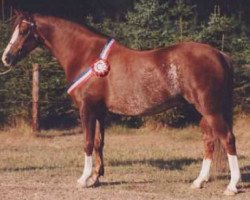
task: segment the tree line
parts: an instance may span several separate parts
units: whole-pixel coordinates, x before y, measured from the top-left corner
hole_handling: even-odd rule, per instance
[[[250,108],[250,100],[249,96],[250,92],[250,46],[249,33],[250,31],[249,22],[243,17],[248,15],[244,7],[249,5],[249,1],[238,1],[241,6],[234,4],[225,12],[225,5],[223,4],[210,2],[210,12],[199,4],[206,1],[176,0],[178,1],[151,0],[146,0],[132,1],[127,1],[124,11],[118,14],[114,11],[113,16],[105,7],[103,12],[97,14],[90,11],[82,18],[74,15],[70,18],[70,14],[61,17],[69,18],[89,26],[102,33],[114,38],[130,48],[141,50],[156,48],[170,45],[186,41],[195,41],[209,44],[229,54],[233,60],[234,70],[234,108],[235,112],[249,112]],[[29,120],[31,100],[30,94],[31,88],[31,71],[30,67],[33,62],[41,64],[41,82],[40,95],[41,102],[40,111],[42,126],[45,127],[57,126],[61,124],[70,124],[77,119],[78,114],[72,105],[69,98],[66,93],[66,83],[63,72],[56,61],[43,49],[38,49],[30,56],[21,62],[13,72],[5,76],[0,76],[0,123],[4,124],[14,117],[21,117]],[[118,123],[122,122],[129,126],[139,126],[147,121],[151,121],[169,124],[175,126],[179,126],[196,121],[199,117],[191,106],[184,104],[158,115],[151,117],[137,118],[109,115],[108,120],[109,123]],[[10,25],[1,19],[0,24],[0,32],[1,36],[0,47],[0,53],[2,53],[10,36]],[[102,5],[98,5],[98,10],[102,10]],[[57,15],[62,15],[59,10]],[[206,13],[201,14],[202,10]]]

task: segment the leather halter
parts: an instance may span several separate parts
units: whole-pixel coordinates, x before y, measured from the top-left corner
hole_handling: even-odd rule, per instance
[[[24,19],[24,20],[21,21],[28,24],[32,27],[34,27],[35,26],[34,22],[31,22]]]
[[[36,25],[34,21],[32,19],[30,20],[23,19],[21,22],[25,23],[29,25],[30,25],[31,29],[28,34],[31,32],[33,32],[33,35],[35,39],[39,42],[43,42],[43,38],[39,37],[39,36],[36,29]]]

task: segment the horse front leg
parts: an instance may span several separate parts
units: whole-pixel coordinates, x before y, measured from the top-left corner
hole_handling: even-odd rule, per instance
[[[88,180],[90,178],[92,174],[93,162],[93,158],[92,157],[94,145],[95,131],[96,120],[94,116],[87,112],[86,113],[84,109],[80,109],[80,115],[82,122],[84,130],[84,136],[85,138],[84,143],[85,159],[83,172],[81,177],[77,181],[80,186],[84,187],[88,187],[92,186],[92,182]]]
[[[104,125],[104,118],[103,118],[96,120],[96,129],[94,147],[96,159],[95,162],[95,169],[90,179],[89,178],[89,183],[94,186],[97,186],[99,183],[99,177],[104,175],[104,167],[103,156],[104,138],[104,134],[105,130]]]

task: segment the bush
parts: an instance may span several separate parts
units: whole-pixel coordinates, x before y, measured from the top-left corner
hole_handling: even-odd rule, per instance
[[[134,7],[125,14],[124,17],[116,20],[105,17],[102,22],[96,23],[93,16],[89,16],[85,22],[99,31],[115,38],[128,47],[140,50],[155,48],[169,45],[183,41],[189,40],[193,40],[210,44],[219,49],[228,52],[234,60],[235,78],[235,93],[234,98],[235,106],[240,111],[244,110],[249,111],[250,104],[249,89],[250,76],[249,72],[250,54],[250,44],[246,25],[234,15],[228,16],[222,14],[219,6],[215,6],[215,8],[207,20],[202,22],[198,20],[196,6],[188,3],[184,0],[171,1],[151,0],[141,0],[139,1],[134,1]],[[40,109],[41,123],[42,127],[46,127],[75,124],[72,122],[77,122],[78,113],[72,105],[70,100],[66,92],[66,82],[63,71],[59,67],[56,61],[51,57],[47,51],[40,49],[19,63],[15,70],[4,76],[0,76],[0,123],[5,123],[9,121],[13,118],[20,117],[29,120],[31,116],[31,83],[32,79],[31,68],[32,63],[37,63],[41,65],[40,74],[40,100],[41,104]],[[191,121],[196,121],[199,117],[191,106],[183,104],[180,107],[171,109],[161,114],[151,117],[140,118],[124,117],[110,114],[106,121],[109,123],[122,123],[131,127],[140,127],[144,121],[150,121],[162,123],[166,123],[173,126],[181,126]],[[9,38],[9,26],[0,21],[0,53],[2,54]]]
[[[46,50],[38,48],[29,56],[16,65],[14,70],[4,76],[0,76],[0,124],[10,123],[17,118],[22,118],[29,122],[31,118],[32,96],[31,98],[32,82],[32,63],[38,63],[40,67],[40,117],[41,127],[46,128],[53,127],[74,125],[77,120],[78,113],[76,112],[66,91],[67,86],[64,73],[58,64]],[[9,26],[3,23],[0,23],[1,29],[0,27],[1,40],[0,47],[2,56],[2,54],[9,38]]]

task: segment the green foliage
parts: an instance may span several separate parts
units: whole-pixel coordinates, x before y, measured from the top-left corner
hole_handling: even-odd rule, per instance
[[[174,39],[174,42],[181,42],[185,40],[188,40],[192,38],[194,33],[195,33],[195,28],[197,24],[196,23],[196,19],[194,10],[196,7],[196,5],[190,5],[184,2],[186,1],[183,0],[176,0],[174,5],[170,7],[169,12],[172,20],[174,24],[175,34],[173,35]]]
[[[243,111],[250,112],[250,64],[243,66],[235,69],[235,74],[234,79],[235,77],[234,84],[235,82],[234,91],[234,101],[235,107],[236,112],[241,112]]]
[[[125,20],[121,21],[115,21],[108,18],[104,19],[102,23],[95,23],[92,16],[87,18],[86,23],[100,31],[110,36],[114,37],[127,46],[131,48],[138,49],[151,49],[156,47],[165,46],[168,38],[172,34],[167,30],[171,30],[170,25],[169,17],[166,13],[167,9],[167,4],[161,4],[157,1],[153,0],[141,0],[136,2],[133,10],[128,12],[125,16]]]
[[[77,114],[66,92],[66,86],[67,86],[64,73],[57,63],[47,51],[40,48],[38,48],[29,56],[16,65],[14,70],[4,76],[0,76],[0,123],[11,122],[12,119],[21,117],[29,121],[31,118],[31,113],[32,99],[31,95],[32,85],[32,63],[38,63],[40,66],[40,96],[40,119],[42,127],[46,128],[54,126],[68,126],[73,124],[73,119],[76,122]],[[1,27],[0,31],[2,36],[0,42],[1,56],[9,38],[9,26],[3,23],[0,23]]]
[[[19,63],[16,70],[8,74],[0,76],[0,122],[6,122],[7,120],[7,116],[11,117],[12,116],[23,115],[27,116],[29,111],[30,110],[26,109],[29,103],[29,98],[27,94],[27,90],[29,90],[30,86],[29,82],[30,80],[30,74],[28,70],[24,67],[21,68]],[[0,32],[1,36],[0,41],[0,52],[2,56],[2,54],[9,38],[9,32],[10,34],[9,26],[3,23],[0,23]],[[1,63],[1,70],[6,70]]]
[[[152,0],[141,0],[136,2],[133,11],[129,11],[126,16],[126,21],[125,25],[126,29],[126,44],[133,48],[138,49],[150,49],[158,47],[165,46],[168,38],[171,33],[169,17],[166,12],[168,7],[166,3],[161,5],[158,1]]]
[[[73,125],[77,122],[76,119],[78,114],[73,106],[72,108],[72,103],[66,91],[67,84],[64,72],[55,59],[51,55],[47,50],[41,49],[37,49],[33,54],[28,61],[28,65],[31,66],[33,62],[40,64],[40,94],[39,92],[40,98],[40,114],[41,126],[44,128],[49,128],[53,126],[62,127]],[[72,121],[75,120],[75,122]]]
[[[131,11],[128,11],[123,21],[119,20],[113,20],[106,18],[100,23],[95,23],[92,15],[86,18],[85,22],[89,25],[93,27],[101,32],[113,37],[117,39],[125,45],[131,48],[139,50],[143,50],[162,47],[181,41],[190,39],[190,32],[194,29],[195,25],[193,10],[196,7],[186,4],[185,4],[183,0],[179,0],[171,6],[167,3],[161,3],[157,0],[141,0],[135,2],[134,7]]]
[[[220,11],[220,7],[219,6],[215,6],[214,11],[209,17],[209,19],[207,25],[202,25],[201,29],[202,29],[199,34],[197,39],[203,42],[206,42],[219,49],[223,51],[230,52],[232,52],[236,47],[240,45],[241,40],[239,40],[240,25],[237,20],[233,17],[230,17],[222,15]],[[238,37],[235,36],[237,35]]]
[[[250,100],[250,73],[249,69],[250,57],[250,41],[247,32],[249,29],[245,23],[236,16],[241,16],[240,11],[229,16],[222,13],[219,6],[215,6],[214,10],[210,15],[205,17],[205,21],[200,21],[198,16],[199,8],[191,4],[192,1],[179,0],[175,1],[149,0],[134,1],[134,6],[122,17],[115,19],[104,17],[102,21],[96,22],[94,16],[87,17],[85,21],[88,25],[107,35],[115,38],[128,47],[140,50],[156,48],[165,46],[184,41],[191,40],[207,43],[219,49],[229,53],[234,62],[235,78],[235,93],[234,97],[235,105],[238,110],[249,110]],[[71,106],[71,102],[66,92],[66,84],[64,73],[60,68],[55,60],[51,57],[47,51],[40,49],[33,53],[17,65],[15,70],[4,76],[0,76],[0,123],[3,123],[14,117],[20,116],[28,120],[31,114],[31,84],[32,78],[31,69],[32,63],[37,63],[41,65],[40,74],[40,100],[41,104],[40,111],[41,121],[43,127],[51,127],[51,125],[69,124],[76,120],[78,115],[74,107]],[[200,118],[191,107],[183,104],[178,108],[174,108],[164,113],[148,118],[143,118],[123,117],[110,114],[107,120],[110,123],[122,123],[130,127],[138,127],[146,120],[152,120],[156,122],[169,124],[175,126],[179,126]],[[10,33],[8,25],[0,21],[0,53],[2,54],[5,47],[8,41]]]
[[[215,6],[214,11],[210,16],[207,24],[201,26],[201,31],[196,39],[199,41],[211,44],[213,46],[223,51],[230,53],[237,67],[247,63],[249,63],[249,49],[250,45],[249,40],[243,27],[235,17],[231,17],[227,16],[221,14],[219,6]]]
[[[172,127],[182,127],[187,125],[191,123],[195,123],[200,119],[200,115],[199,114],[194,108],[194,107],[189,104],[185,103],[181,103],[178,107],[174,107],[164,112],[153,116],[147,117],[146,117],[142,120],[146,122],[148,121],[152,121],[152,120],[157,123],[164,124],[165,124]]]
[[[234,62],[234,71],[235,77],[234,81],[235,85],[234,94],[234,104],[237,105],[237,108],[245,108],[249,107],[249,90],[249,85],[250,75],[247,71],[247,69],[243,66],[249,62],[250,54],[249,56],[250,48],[250,44],[249,39],[246,34],[244,30],[244,26],[237,21],[235,17],[231,17],[227,16],[221,14],[219,6],[215,6],[214,11],[210,16],[207,25],[202,25],[202,28],[197,39],[202,42],[208,43],[217,48],[221,50],[229,53]]]

